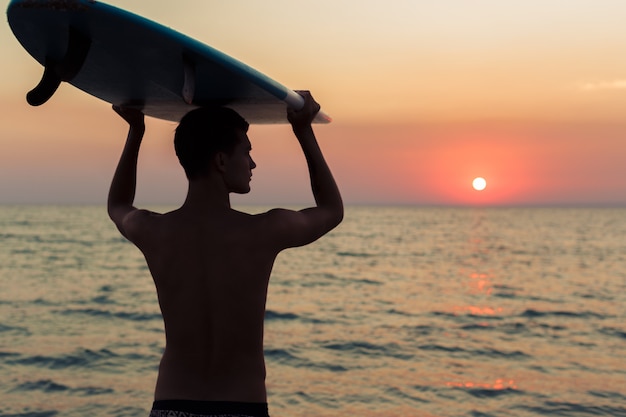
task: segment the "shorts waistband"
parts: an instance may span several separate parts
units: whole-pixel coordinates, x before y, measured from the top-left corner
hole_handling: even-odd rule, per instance
[[[158,400],[153,402],[153,410],[176,411],[202,415],[239,415],[253,417],[269,417],[267,403],[234,402],[228,401],[209,401],[187,400]]]

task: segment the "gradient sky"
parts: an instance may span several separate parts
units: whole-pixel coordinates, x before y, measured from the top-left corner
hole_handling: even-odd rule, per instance
[[[508,205],[581,205],[626,204],[626,4],[621,0],[458,0],[318,1],[180,0],[174,3],[150,0],[113,0],[109,3],[157,21],[219,49],[294,89],[309,89],[335,121],[315,129],[348,204]],[[104,203],[110,180],[125,138],[126,127],[106,104],[65,83],[47,104],[34,109],[25,102],[25,93],[38,83],[43,70],[14,39],[6,20],[0,27],[0,91],[0,203]],[[233,201],[254,204],[308,204],[311,200],[305,164],[288,126],[253,126],[250,131],[256,163],[251,194]],[[173,123],[149,119],[139,167],[138,204],[181,203],[187,190],[185,178],[172,150]],[[487,178],[487,188],[479,193],[470,186],[476,176]]]

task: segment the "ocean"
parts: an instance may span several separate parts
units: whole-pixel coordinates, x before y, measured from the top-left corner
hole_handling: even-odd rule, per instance
[[[626,416],[626,208],[446,208],[424,207],[347,207],[344,223],[315,244],[282,252],[276,262],[268,296],[265,345],[269,410],[272,417],[339,416],[499,417],[506,416]],[[139,251],[121,237],[101,206],[0,206],[0,417],[148,416],[158,364],[164,343],[162,324],[149,272]],[[262,208],[238,207],[244,211],[256,212]]]

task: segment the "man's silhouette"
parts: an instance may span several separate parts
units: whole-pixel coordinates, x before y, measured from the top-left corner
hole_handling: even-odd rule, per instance
[[[229,193],[249,193],[252,171],[256,165],[250,155],[251,145],[246,133],[249,124],[234,111],[226,108],[203,108],[191,111],[181,121],[175,133],[175,149],[189,181],[187,198],[180,208],[164,214],[134,208],[137,159],[145,128],[143,114],[136,110],[113,107],[130,125],[127,140],[110,188],[108,203],[109,215],[122,234],[143,252],[154,280],[165,325],[166,347],[160,364],[151,416],[192,416],[217,415],[268,416],[263,349],[263,324],[268,283],[275,258],[283,249],[311,243],[338,225],[344,216],[341,196],[316,140],[311,124],[320,107],[307,92],[302,92],[306,104],[300,111],[288,110],[288,119],[305,155],[316,205],[300,211],[276,209],[260,214],[252,215],[233,210],[230,205]]]

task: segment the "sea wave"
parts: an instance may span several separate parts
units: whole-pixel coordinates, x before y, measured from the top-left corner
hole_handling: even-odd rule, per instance
[[[267,301],[265,344],[270,414],[302,417],[306,415],[384,417],[409,416],[582,416],[599,415],[626,417],[623,355],[626,332],[626,243],[626,210],[498,209],[488,210],[400,207],[350,207],[341,226],[310,246],[284,251],[276,260]],[[165,342],[155,289],[141,253],[121,237],[102,207],[40,207],[0,207],[0,239],[4,244],[0,253],[0,417],[96,416],[137,417],[147,415],[153,396],[154,382]]]

